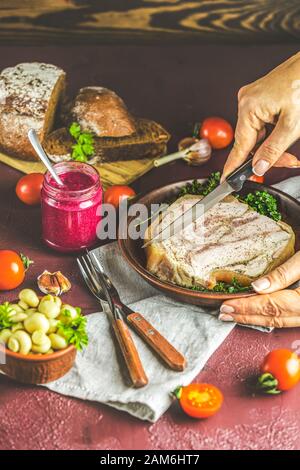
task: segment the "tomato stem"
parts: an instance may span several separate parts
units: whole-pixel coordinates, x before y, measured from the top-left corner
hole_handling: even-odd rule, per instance
[[[179,400],[180,400],[182,393],[182,386],[179,386],[181,387],[177,387],[172,393],[172,397],[173,396]]]
[[[193,136],[194,138],[198,138],[199,137],[199,133],[201,125],[201,123],[200,122],[196,122],[194,126],[193,132]]]
[[[34,261],[29,259],[27,256],[21,253],[20,252],[20,257],[23,263],[25,270],[26,272],[29,269],[30,265],[34,263]]]
[[[263,393],[268,394],[276,395],[281,393],[281,391],[277,389],[278,384],[278,380],[270,373],[263,373],[263,374],[259,376],[257,381],[256,388]]]

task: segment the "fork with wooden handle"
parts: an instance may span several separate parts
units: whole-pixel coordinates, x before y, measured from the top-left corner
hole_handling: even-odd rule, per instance
[[[123,356],[126,363],[129,374],[134,387],[136,388],[140,388],[148,384],[148,379],[142,364],[137,350],[129,330],[126,324],[121,316],[118,311],[117,306],[113,315],[113,321],[112,325]]]
[[[95,268],[99,274],[101,274],[105,281],[108,290],[113,302],[119,309],[128,322],[145,342],[150,346],[171,369],[178,371],[183,371],[186,365],[186,361],[184,357],[174,346],[169,343],[167,339],[160,334],[140,313],[135,312],[127,306],[123,304],[117,290],[112,282],[104,272],[103,268],[98,258],[95,253],[91,253],[90,258],[93,263]]]
[[[87,286],[91,292],[101,304],[104,302],[108,303],[112,316],[111,320],[113,329],[128,370],[132,383],[135,388],[139,388],[147,385],[148,381],[147,377],[140,359],[139,355],[128,328],[122,317],[121,313],[118,307],[114,305],[106,287],[105,281],[101,277],[95,270],[88,256],[84,256],[77,258],[77,262],[82,275]]]

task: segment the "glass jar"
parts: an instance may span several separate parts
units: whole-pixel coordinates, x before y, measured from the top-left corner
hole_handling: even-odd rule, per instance
[[[41,194],[42,220],[42,233],[43,239],[47,245],[59,251],[64,252],[77,251],[91,246],[96,242],[97,236],[97,226],[101,220],[100,211],[100,207],[102,203],[102,189],[98,172],[90,165],[84,163],[74,162],[62,162],[53,166],[65,185],[62,186],[58,185],[49,172],[46,173]]]

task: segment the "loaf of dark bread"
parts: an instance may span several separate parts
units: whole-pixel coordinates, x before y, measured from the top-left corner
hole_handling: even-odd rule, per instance
[[[124,102],[116,93],[106,88],[94,86],[89,86],[80,89],[74,101],[69,107],[69,113],[65,113],[66,126],[72,122],[80,124],[82,130],[91,132],[98,137],[122,137],[132,135],[136,130],[135,121],[128,111]]]
[[[95,154],[92,159],[92,162],[111,162],[121,160],[130,160],[146,158],[153,158],[166,154],[167,144],[170,137],[169,133],[159,124],[153,121],[145,119],[135,119],[136,132],[130,136],[109,138],[107,137],[95,137]],[[45,150],[53,162],[66,161],[71,159],[72,147],[75,142],[69,133],[67,128],[61,128],[49,134],[44,143]]]
[[[47,134],[52,130],[55,114],[59,100],[65,89],[65,74],[63,70],[51,64],[39,63],[22,63],[18,65],[4,69],[0,75],[0,150],[21,159],[28,160],[38,160],[38,159],[27,137],[28,131],[31,128],[35,129],[40,140],[43,142]]]

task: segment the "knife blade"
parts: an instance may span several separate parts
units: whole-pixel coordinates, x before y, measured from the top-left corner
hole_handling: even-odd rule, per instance
[[[143,248],[147,247],[151,243],[156,240],[163,241],[180,232],[183,228],[187,228],[191,224],[197,220],[207,211],[227,196],[234,192],[239,192],[242,188],[244,183],[249,177],[253,175],[252,166],[252,159],[253,155],[251,152],[251,158],[245,162],[237,169],[228,176],[226,180],[201,200],[197,202],[167,225],[168,226],[162,228],[158,233],[144,244]]]

